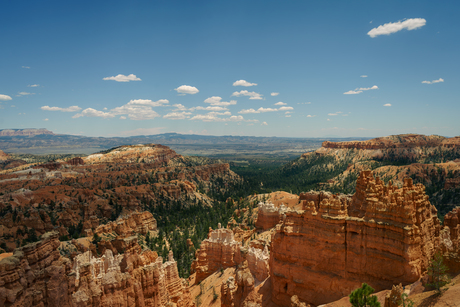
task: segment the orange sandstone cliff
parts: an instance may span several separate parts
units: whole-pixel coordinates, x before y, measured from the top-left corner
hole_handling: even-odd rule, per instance
[[[314,193],[305,197],[303,210],[286,212],[282,223],[276,226],[276,231],[273,235],[270,257],[270,271],[273,302],[283,306],[289,306],[291,296],[297,295],[301,301],[318,305],[339,299],[366,282],[377,290],[388,289],[399,283],[407,284],[416,281],[426,269],[439,241],[440,226],[436,214],[436,209],[429,203],[423,184],[413,185],[411,179],[406,179],[403,188],[397,188],[390,183],[386,187],[379,178],[374,178],[370,171],[363,171],[359,176],[355,196]]]

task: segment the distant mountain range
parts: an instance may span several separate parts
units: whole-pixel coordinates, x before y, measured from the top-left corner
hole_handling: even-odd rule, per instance
[[[297,156],[301,153],[319,148],[323,141],[365,140],[370,138],[299,138],[277,137],[231,136],[218,136],[169,133],[154,135],[145,135],[126,137],[91,137],[71,135],[56,134],[46,129],[5,129],[0,131],[0,150],[10,153],[50,154],[55,153],[75,153],[88,154],[123,145],[147,144],[151,143],[167,145],[181,154],[192,155],[230,155],[234,153],[277,154]]]

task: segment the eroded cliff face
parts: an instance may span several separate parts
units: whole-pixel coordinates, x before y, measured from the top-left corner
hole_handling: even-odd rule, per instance
[[[436,214],[436,209],[429,202],[423,185],[413,185],[411,179],[406,179],[403,188],[383,184],[379,178],[374,178],[370,171],[365,171],[360,174],[357,184],[357,190],[354,196],[314,193],[304,196],[304,210],[286,212],[282,223],[276,226],[276,231],[273,235],[270,257],[270,273],[273,293],[272,298],[273,302],[285,306],[289,305],[291,296],[298,295],[300,300],[317,305],[329,302],[348,295],[354,289],[359,287],[365,281],[378,291],[400,283],[406,284],[416,281],[426,269],[439,241],[440,226]]]
[[[258,205],[258,214],[257,219],[255,223],[256,228],[263,230],[266,230],[272,228],[277,225],[280,221],[280,217],[287,211],[287,208],[283,205],[276,207],[273,203],[269,202],[268,203],[260,202]]]
[[[171,306],[170,304],[183,307],[194,306],[185,280],[179,278],[176,264],[171,251],[166,262],[154,252],[147,250],[142,252],[134,237],[124,254],[115,255],[108,248],[101,257],[93,257],[91,250],[76,256],[73,261],[60,255],[58,248],[60,244],[57,232],[51,232],[44,235],[41,241],[16,249],[13,256],[3,259],[0,263],[0,306],[7,306]]]

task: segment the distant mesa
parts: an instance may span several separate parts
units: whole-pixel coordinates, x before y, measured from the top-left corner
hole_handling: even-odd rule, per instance
[[[28,128],[26,129],[4,129],[0,130],[0,137],[3,136],[32,136],[45,134],[50,135],[56,135],[51,131],[50,131],[45,128],[38,128],[40,129],[32,128]]]

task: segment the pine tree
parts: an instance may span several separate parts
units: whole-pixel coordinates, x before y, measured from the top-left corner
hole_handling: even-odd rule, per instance
[[[441,288],[449,282],[449,279],[446,273],[448,269],[448,267],[444,264],[443,257],[440,252],[437,252],[434,256],[434,257],[431,261],[430,265],[428,268],[428,275],[429,275],[432,282],[427,285],[434,287],[433,288],[439,293],[441,293]]]
[[[350,303],[351,303],[353,307],[381,307],[380,303],[377,300],[377,296],[373,295],[371,296],[372,293],[374,293],[374,289],[370,286],[365,283],[363,283],[361,288],[359,288],[353,291],[349,296]]]

